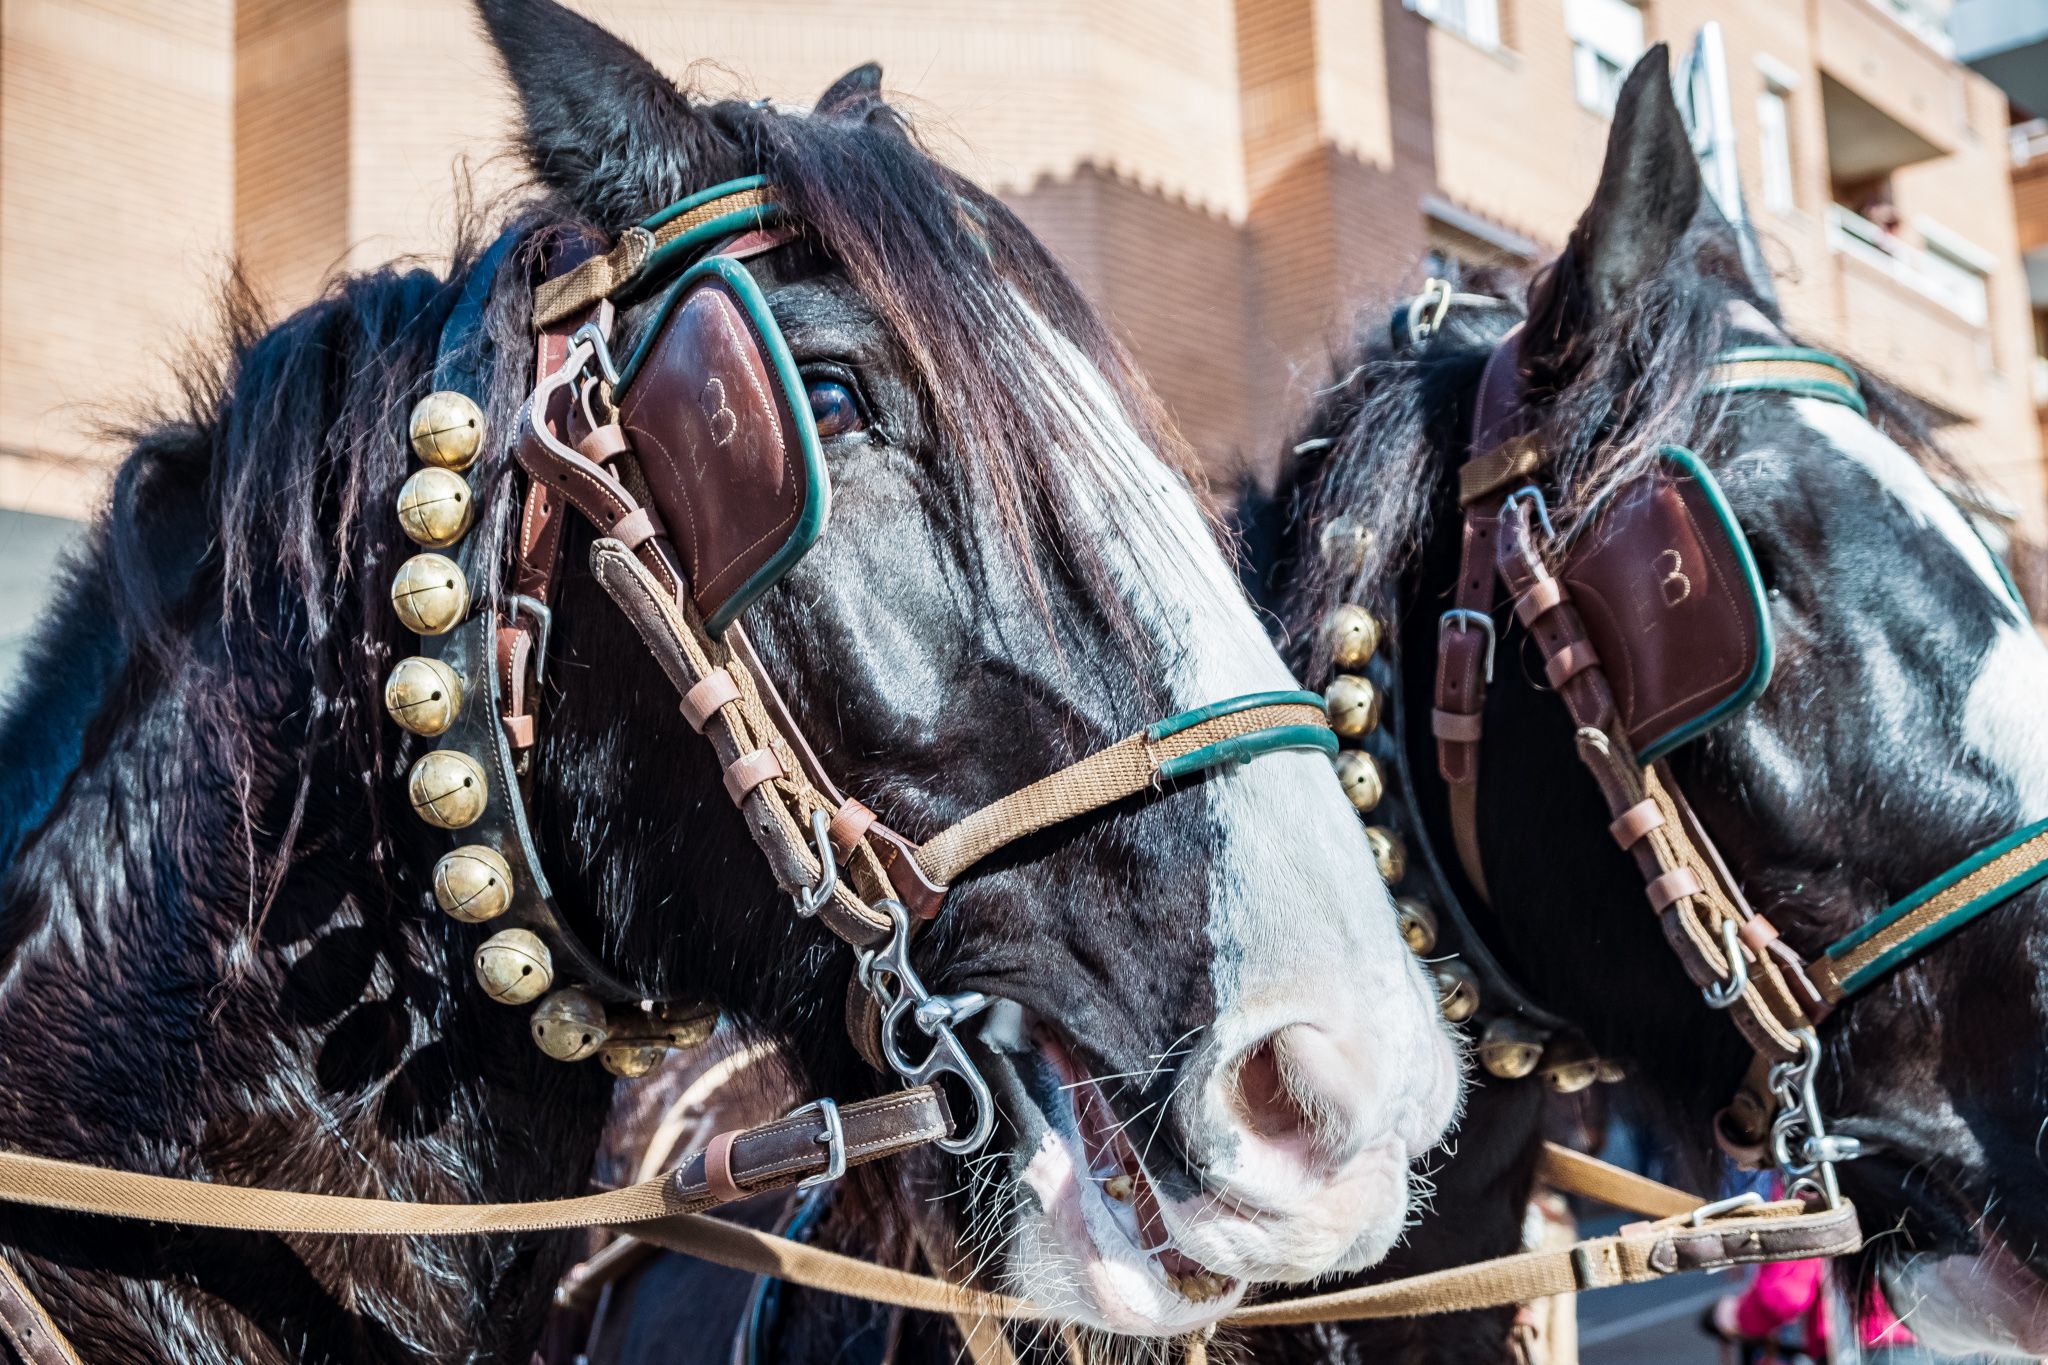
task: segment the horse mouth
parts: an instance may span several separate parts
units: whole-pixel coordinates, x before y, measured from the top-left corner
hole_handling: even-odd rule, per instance
[[[1123,1121],[1115,1116],[1099,1082],[1056,1030],[1032,1019],[1026,1027],[1027,1045],[1005,1057],[1021,1097],[1040,1113],[1046,1128],[1034,1151],[1026,1152],[1021,1181],[1039,1205],[1035,1229],[1015,1242],[1009,1274],[1017,1288],[1104,1330],[1141,1335],[1173,1335],[1201,1329],[1225,1316],[1241,1298],[1248,1282],[1201,1263],[1175,1246],[1157,1185],[1144,1164],[1153,1129],[1132,1133],[1133,1125],[1144,1123],[1144,1110]]]

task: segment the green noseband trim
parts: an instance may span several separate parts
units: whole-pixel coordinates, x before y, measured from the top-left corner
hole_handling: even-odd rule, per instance
[[[1864,926],[1830,945],[1819,963],[1821,979],[1834,978],[1840,998],[1854,994],[1971,921],[2048,877],[2048,819],[2023,828],[1977,853],[1893,905]]]
[[[1314,750],[1329,754],[1338,751],[1337,736],[1324,725],[1281,725],[1220,741],[1161,763],[1157,776],[1162,782],[1200,773],[1215,767],[1282,750]],[[1279,705],[1308,705],[1326,711],[1326,703],[1319,694],[1304,691],[1284,690],[1249,694],[1206,705],[1156,722],[1143,733],[1153,743],[1218,717],[1260,707]]]
[[[1843,361],[1829,353],[1809,348],[1785,346],[1744,346],[1719,353],[1704,389],[1711,393],[1774,392],[1840,403],[1867,417],[1867,409],[1860,392],[1860,380],[1855,371]]]

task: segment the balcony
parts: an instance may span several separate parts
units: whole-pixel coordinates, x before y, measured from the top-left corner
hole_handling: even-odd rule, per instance
[[[1828,210],[1828,244],[1840,262],[1841,331],[1859,355],[1950,417],[1976,420],[1989,408],[1990,338],[1987,330],[1988,294],[1984,276],[1945,253],[1914,245],[1838,205]],[[1967,249],[1955,243],[1956,255]]]
[[[1838,182],[1876,178],[1908,164],[1954,153],[1959,148],[1965,115],[1962,79],[1952,61],[1871,0],[1822,0],[1817,11],[1817,56],[1821,72],[1830,172]]]

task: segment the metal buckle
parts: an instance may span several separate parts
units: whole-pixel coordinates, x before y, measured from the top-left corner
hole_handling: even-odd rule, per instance
[[[1741,949],[1736,922],[1733,917],[1722,919],[1720,927],[1722,944],[1729,963],[1729,974],[1726,979],[1701,988],[1702,999],[1713,1010],[1726,1010],[1742,997],[1749,984],[1749,973],[1747,961]]]
[[[948,1073],[968,1089],[975,1105],[974,1123],[967,1133],[937,1139],[939,1148],[956,1155],[966,1155],[986,1145],[995,1128],[992,1094],[953,1029],[994,1003],[980,991],[941,996],[928,992],[909,959],[910,916],[901,903],[891,898],[878,904],[890,914],[894,929],[888,942],[879,948],[858,953],[858,980],[881,1007],[881,1047],[886,1061],[901,1079],[912,1085],[927,1084]],[[933,1044],[921,1061],[906,1057],[899,1044],[896,1031],[907,1017]]]
[[[579,343],[587,342],[591,345],[592,353],[607,384],[615,389],[620,381],[620,375],[609,349],[607,337],[595,322],[586,322],[571,335],[572,348]]]
[[[1440,641],[1445,630],[1454,624],[1462,631],[1475,628],[1483,631],[1486,637],[1486,649],[1484,659],[1484,681],[1490,685],[1494,677],[1494,658],[1497,646],[1497,629],[1490,614],[1472,609],[1455,608],[1441,613],[1439,624]]]
[[[1750,1190],[1734,1196],[1702,1205],[1688,1214],[1688,1225],[1695,1228],[1701,1227],[1705,1221],[1740,1209],[1758,1207],[1764,1204],[1765,1198],[1760,1191]]]
[[[807,1190],[831,1183],[844,1176],[847,1169],[847,1151],[843,1123],[836,1101],[823,1097],[791,1111],[785,1118],[794,1119],[815,1111],[821,1116],[826,1131],[814,1140],[829,1149],[825,1171],[799,1181],[796,1186],[798,1191]]]
[[[1556,540],[1557,536],[1549,515],[1546,499],[1540,489],[1533,484],[1527,484],[1509,493],[1503,501],[1500,515],[1505,518],[1524,497],[1534,503],[1538,519],[1548,540]]]
[[[1424,346],[1442,325],[1451,307],[1454,295],[1450,281],[1432,276],[1425,281],[1422,292],[1409,301],[1407,323],[1411,344],[1417,347]]]
[[[552,611],[546,604],[532,596],[514,593],[505,595],[502,600],[511,609],[514,620],[522,613],[532,616],[539,626],[537,645],[532,663],[534,680],[537,686],[544,680],[545,661],[548,653],[552,627]]]
[[[820,876],[815,884],[791,895],[795,913],[802,918],[814,918],[832,897],[838,878],[836,854],[830,842],[828,818],[822,810],[814,810],[811,815],[811,828],[820,864]]]

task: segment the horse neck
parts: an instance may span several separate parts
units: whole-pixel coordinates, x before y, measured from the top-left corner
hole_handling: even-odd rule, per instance
[[[311,675],[258,682],[234,671],[215,619],[178,643],[184,663],[170,670],[131,660],[112,678],[71,773],[7,871],[0,992],[0,1146],[132,1170],[300,1190],[434,1200],[514,1200],[580,1193],[605,1108],[605,1077],[544,1060],[525,1036],[525,1015],[487,1002],[467,965],[473,937],[432,910],[422,879],[433,858],[393,779],[380,803],[332,742],[306,733],[314,707]],[[322,1333],[349,1344],[348,1359],[464,1358],[478,1341],[531,1339],[555,1257],[501,1239],[282,1248],[273,1239],[235,1233],[150,1237],[126,1225],[51,1218],[9,1228],[32,1280],[92,1359],[96,1332],[112,1353],[210,1360],[218,1342],[244,1338],[249,1359],[306,1358]],[[125,1293],[122,1274],[146,1275],[175,1287],[162,1296]],[[89,606],[90,591],[74,588],[59,617]]]

